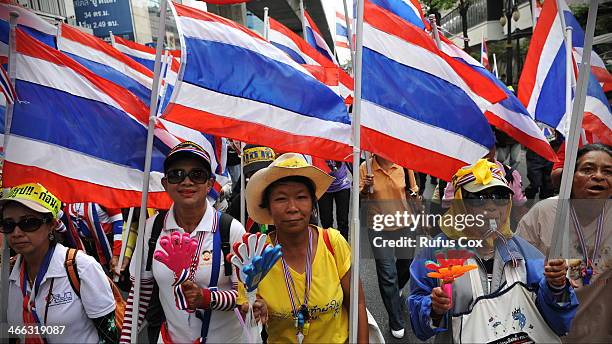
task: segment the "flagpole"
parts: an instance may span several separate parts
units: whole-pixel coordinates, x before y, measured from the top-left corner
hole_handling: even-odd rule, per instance
[[[578,147],[578,141],[580,137],[581,125],[584,113],[587,86],[590,75],[590,62],[597,11],[597,0],[591,0],[588,13],[585,35],[585,41],[576,90],[576,96],[574,100],[569,134],[566,143],[565,158],[560,188],[559,198],[559,202],[556,213],[554,229],[550,249],[548,253],[548,257],[567,257],[568,245],[567,240],[563,239],[568,228],[569,216],[569,205]]]
[[[357,0],[356,46],[355,57],[355,67],[354,74],[355,85],[354,94],[355,94],[352,120],[353,138],[353,179],[352,206],[353,226],[351,236],[352,261],[351,268],[350,317],[349,336],[349,343],[356,343],[358,338],[358,310],[359,290],[360,232],[359,202],[360,162],[360,128],[362,105],[362,68],[363,34],[364,0]]]
[[[111,29],[109,32],[109,34],[111,45],[112,47],[116,48],[116,44],[114,35]]]
[[[7,332],[7,318],[8,300],[10,256],[8,241],[8,237],[5,233],[2,251],[1,281],[2,290],[0,292],[0,337],[3,343],[8,343],[8,336],[4,337]],[[14,86],[15,85],[16,67],[15,59],[16,55],[15,46],[16,48],[16,27],[19,16],[18,12],[10,12],[9,23],[10,27],[9,36],[8,69],[9,82]],[[7,100],[6,104],[5,115],[4,150],[4,154],[2,157],[3,167],[4,169],[4,161],[6,157],[8,141],[12,119],[14,105]],[[14,102],[18,101],[16,97]]]
[[[496,58],[496,56],[494,52],[493,54],[494,70],[496,78],[498,78],[499,79],[497,67]]]
[[[351,60],[351,76],[355,76],[355,49],[352,38],[353,37],[351,23],[349,18],[351,18],[348,13],[348,9],[347,0],[343,0],[344,14],[345,20],[345,24],[347,28],[348,43],[350,52]],[[365,153],[366,169],[368,175],[372,175],[372,164],[371,157],[372,157],[371,153],[366,151]],[[368,193],[373,193],[373,188],[371,185],[368,189]],[[356,84],[354,88],[355,90],[357,85]]]
[[[480,64],[484,66],[483,61],[484,61],[483,57],[484,57],[483,53],[484,47],[484,32],[483,30],[481,37],[481,49]],[[486,65],[485,68],[486,70]]]
[[[127,248],[127,243],[129,238],[132,221],[133,219],[134,207],[130,207],[128,214],[128,218],[122,231],[122,244],[117,266],[116,266],[114,271],[116,275],[113,278],[114,282],[118,282],[120,277],[121,271],[121,266],[123,265],[123,261],[125,257],[125,253]],[[125,232],[127,227],[127,233]]]
[[[144,236],[147,211],[147,205],[151,165],[153,145],[153,137],[157,111],[159,87],[161,72],[161,62],[165,33],[167,4],[167,0],[160,0],[160,18],[157,37],[155,62],[154,67],[154,77],[152,87],[146,149],[143,179],[143,186],[140,210],[138,232],[138,239],[141,245],[137,245],[134,253],[135,259],[135,275],[133,303],[133,310],[131,334],[131,343],[137,343],[140,293],[141,281],[141,268],[143,256],[143,250],[145,243]]]
[[[250,230],[246,228],[246,197],[245,193],[246,185],[244,173],[244,148],[245,144],[242,142],[240,142],[240,150],[239,154],[240,158],[240,212],[240,221],[243,226],[247,231]]]
[[[438,49],[441,49],[441,41],[439,35],[438,27],[437,26],[436,19],[435,15],[432,14],[428,16],[432,27],[432,34],[435,41]]]
[[[569,126],[571,121],[570,110],[572,107],[572,75],[574,72],[573,66],[572,39],[572,26],[567,26],[564,31],[565,39],[566,70],[565,77],[565,105],[566,113],[569,115],[565,116],[565,122],[563,127],[564,131],[564,135],[569,130]]]
[[[264,11],[263,24],[264,26],[263,31],[263,35],[266,40],[269,40],[269,9],[268,7],[264,7]]]
[[[304,7],[303,0],[300,0],[299,5],[300,14],[301,18],[302,30],[302,35],[303,39],[307,41],[306,28],[305,10]]]

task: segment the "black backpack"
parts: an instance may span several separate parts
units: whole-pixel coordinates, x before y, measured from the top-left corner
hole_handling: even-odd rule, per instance
[[[156,282],[154,281],[153,289],[148,308],[145,314],[145,318],[148,323],[148,337],[150,343],[157,343],[162,324],[165,320],[165,316],[161,304],[159,297],[159,288]],[[231,245],[229,241],[231,224],[233,219],[229,214],[221,213],[219,230],[221,238],[221,246],[224,262],[224,275],[229,277],[232,273],[232,266],[230,262],[225,259],[230,252]],[[162,231],[167,210],[160,210],[154,221],[151,236],[148,242],[149,248],[146,264],[146,271],[151,271],[153,256],[157,241]]]

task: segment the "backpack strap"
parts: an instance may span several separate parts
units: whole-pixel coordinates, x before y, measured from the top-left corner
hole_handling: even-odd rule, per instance
[[[152,266],[152,262],[155,249],[157,242],[163,228],[167,212],[167,210],[160,210],[154,220],[152,231],[148,243],[149,247],[145,271],[151,271]]]
[[[221,249],[223,253],[224,269],[224,276],[231,276],[232,272],[232,264],[226,258],[230,253],[231,246],[230,239],[230,234],[231,224],[234,219],[230,215],[225,213],[221,213],[220,218],[219,224],[220,238],[220,243]]]
[[[329,252],[335,257],[335,252],[332,245],[329,237],[329,233],[328,229],[323,229],[322,232],[322,236],[325,244]]]
[[[72,288],[80,299],[80,278],[77,267],[76,258],[77,250],[72,248],[68,248],[66,254],[65,263],[65,267],[68,277],[69,282]]]
[[[208,287],[211,291],[216,291],[219,277],[221,260],[226,261],[222,255],[222,248],[223,244],[222,239],[223,232],[222,221],[224,213],[217,211],[215,216],[219,216],[218,227],[214,233],[213,240],[212,265],[210,280]],[[212,309],[207,309],[205,310],[197,310],[196,316],[202,321],[200,343],[206,343],[208,333],[212,314]],[[228,215],[231,224],[232,217]],[[227,231],[229,234],[229,229]]]

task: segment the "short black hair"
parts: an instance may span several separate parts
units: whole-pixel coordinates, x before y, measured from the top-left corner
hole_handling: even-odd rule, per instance
[[[306,186],[311,197],[313,204],[313,209],[315,209],[317,201],[314,184],[311,179],[303,176],[289,176],[280,179],[270,184],[264,191],[260,207],[265,209],[269,207],[270,199],[270,195],[273,188],[278,185],[283,183],[292,182],[300,183]]]
[[[585,155],[590,152],[602,152],[607,153],[611,158],[612,156],[612,146],[601,143],[594,143],[592,144],[588,144],[583,146],[578,149],[577,154],[575,168],[576,170],[578,167],[578,160]]]

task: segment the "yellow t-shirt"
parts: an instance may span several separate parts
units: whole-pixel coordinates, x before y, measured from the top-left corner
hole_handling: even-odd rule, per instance
[[[340,282],[341,278],[347,273],[351,266],[351,251],[347,242],[337,229],[328,229],[329,240],[335,254],[331,254],[323,239],[322,233],[323,229],[317,227],[319,236],[312,268],[313,273],[309,297],[308,306],[311,316],[308,334],[305,335],[303,343],[345,343],[348,339],[349,319],[347,310],[343,306],[343,292]],[[297,343],[295,323],[293,319],[290,299],[284,279],[284,273],[281,260],[279,260],[258,286],[258,296],[266,301],[269,317],[267,325],[268,343]],[[306,277],[305,273],[299,274],[289,267],[300,301],[303,301]],[[244,286],[240,285],[237,303],[242,304],[246,303],[246,294]]]

